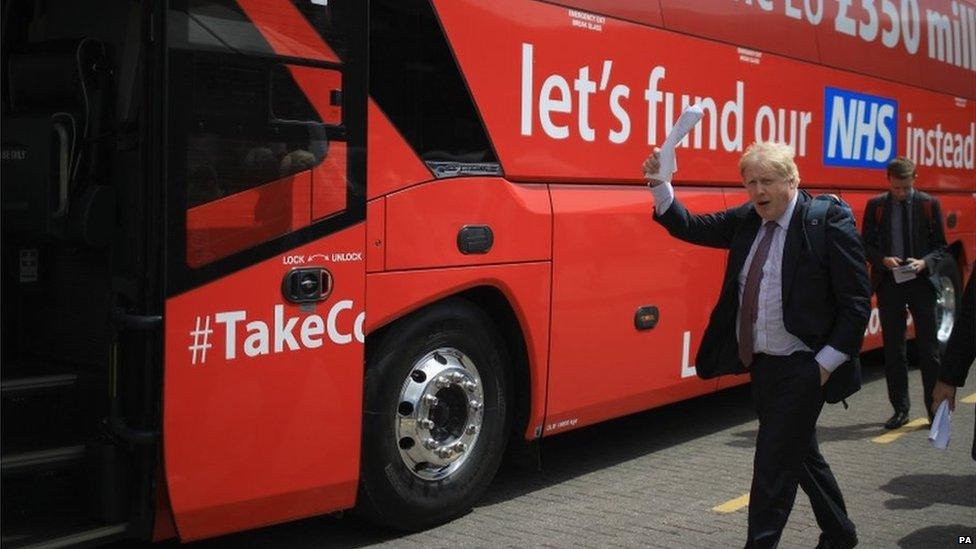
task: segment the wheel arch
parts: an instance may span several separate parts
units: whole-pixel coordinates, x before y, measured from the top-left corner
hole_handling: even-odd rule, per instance
[[[529,366],[529,357],[523,328],[510,302],[498,287],[485,285],[472,288],[459,292],[456,296],[469,300],[485,312],[495,324],[505,344],[510,359],[509,372],[511,376],[514,408],[512,418],[511,433],[515,438],[509,440],[520,440],[527,427],[532,395],[532,383]]]
[[[373,273],[367,274],[365,335],[367,358],[395,322],[401,321],[411,314],[450,298],[460,296],[481,309],[498,327],[513,358],[513,403],[517,409],[513,425],[522,430],[519,437],[510,440],[534,440],[540,437],[545,419],[548,382],[552,266],[548,260],[531,262],[467,267],[452,267]]]
[[[512,416],[511,435],[518,436],[511,441],[523,439],[522,434],[526,432],[532,403],[532,376],[530,375],[529,354],[523,327],[509,299],[501,289],[493,285],[485,284],[456,291],[403,312],[383,325],[365,335],[365,367],[369,366],[372,355],[390,330],[402,322],[409,322],[412,316],[425,310],[435,307],[448,300],[461,298],[483,311],[495,325],[505,345],[510,362],[507,366],[514,398]]]

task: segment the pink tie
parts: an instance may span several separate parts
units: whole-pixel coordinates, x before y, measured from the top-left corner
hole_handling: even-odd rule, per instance
[[[774,231],[777,226],[774,221],[769,221],[764,224],[765,232],[757,248],[749,268],[743,293],[742,302],[740,306],[738,347],[740,359],[747,368],[751,365],[753,358],[753,344],[754,324],[757,318],[759,289],[763,274],[763,267],[766,263]]]

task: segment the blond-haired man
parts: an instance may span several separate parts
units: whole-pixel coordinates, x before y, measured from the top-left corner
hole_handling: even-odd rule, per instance
[[[814,428],[825,400],[822,387],[837,368],[858,356],[869,314],[870,293],[863,248],[850,214],[834,204],[827,208],[824,250],[812,250],[804,225],[812,197],[799,189],[800,179],[791,148],[781,143],[754,143],[743,155],[738,166],[750,202],[728,210],[707,214],[690,214],[677,199],[669,182],[648,178],[654,197],[654,220],[664,226],[672,236],[696,244],[730,250],[721,293],[707,327],[695,362],[699,376],[707,378],[725,374],[750,373],[759,423],[748,517],[747,548],[777,547],[799,484],[808,495],[822,533],[818,547],[854,547],[857,543],[855,526],[848,517],[839,485],[819,449]],[[657,150],[644,161],[645,175],[658,172],[659,158]]]

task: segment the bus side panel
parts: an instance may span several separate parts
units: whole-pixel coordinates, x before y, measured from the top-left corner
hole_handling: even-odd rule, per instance
[[[386,202],[385,197],[370,200],[367,204],[367,233],[366,268],[367,272],[380,272],[385,270],[385,236]]]
[[[663,26],[662,10],[658,2],[649,2],[645,0],[553,0],[553,4],[561,4],[579,10],[587,10],[595,13],[611,15],[618,18],[655,26]],[[582,14],[576,16],[583,18]]]
[[[165,313],[164,458],[169,493],[179,534],[184,541],[345,509],[354,505],[358,479],[361,423],[364,285],[363,247],[366,227],[361,223],[167,300]],[[284,300],[282,279],[295,267],[324,267],[331,272],[335,288],[325,301],[301,306]]]
[[[950,195],[938,195],[946,228],[947,240],[950,244],[960,235],[976,233],[976,195],[970,194],[954,194]],[[974,257],[972,248],[967,246],[966,251],[971,261]]]
[[[513,308],[526,344],[530,373],[530,411],[525,433],[527,439],[536,438],[536,432],[541,430],[544,419],[549,356],[550,284],[550,262],[538,262],[491,266],[476,266],[367,274],[367,308],[369,312],[366,328],[367,334],[415,310],[440,299],[473,287],[490,286],[501,291]]]
[[[373,199],[418,183],[432,179],[432,175],[394,127],[386,116],[373,100],[368,100],[368,129],[367,138],[369,151],[377,151],[367,156],[368,199]]]
[[[551,190],[554,205],[553,310],[550,389],[545,432],[551,434],[715,390],[717,381],[698,379],[692,366],[707,320],[722,284],[726,251],[687,244],[672,237],[651,218],[652,200],[647,188],[552,185]],[[726,209],[721,190],[683,189],[676,194],[693,212],[712,212]],[[634,323],[639,307],[657,306],[659,321],[653,329],[639,330]]]
[[[679,151],[677,182],[701,185],[739,184],[736,164],[744,148],[754,141],[778,140],[793,144],[804,181],[818,186],[842,188],[883,188],[879,172],[895,154],[908,154],[932,176],[920,181],[922,189],[976,190],[976,102],[801,61],[608,18],[597,25],[586,24],[562,7],[529,1],[503,0],[487,3],[468,0],[435,1],[439,14],[508,178],[517,180],[597,182],[611,185],[643,182],[639,167],[652,145],[659,145],[685,104],[699,100],[706,114]]]
[[[787,18],[781,12],[764,10],[760,6],[734,2],[723,3],[705,2],[689,2],[685,0],[661,0],[662,10],[668,29],[699,36],[707,37],[731,44],[739,44],[752,49],[775,52],[812,62],[818,61],[818,46],[815,27],[800,19]],[[762,28],[764,32],[756,32],[756,28]]]
[[[500,178],[466,177],[422,184],[388,196],[386,200],[387,238],[386,267],[391,270],[423,268],[445,266],[549,260],[551,253],[551,207],[546,185],[515,185]],[[488,226],[493,234],[493,243],[486,253],[462,253],[458,243],[459,231],[466,226]]]

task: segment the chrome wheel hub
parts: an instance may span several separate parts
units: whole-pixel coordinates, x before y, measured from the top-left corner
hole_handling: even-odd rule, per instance
[[[459,469],[471,454],[479,438],[483,417],[484,396],[480,376],[473,362],[462,352],[453,348],[441,348],[427,354],[415,363],[401,388],[395,421],[395,432],[401,459],[413,474],[425,480],[437,480],[445,478]]]
[[[936,303],[935,309],[937,326],[938,326],[937,337],[940,342],[944,343],[948,340],[954,325],[956,303],[955,294],[955,289],[950,278],[940,274],[939,279],[939,294]]]

